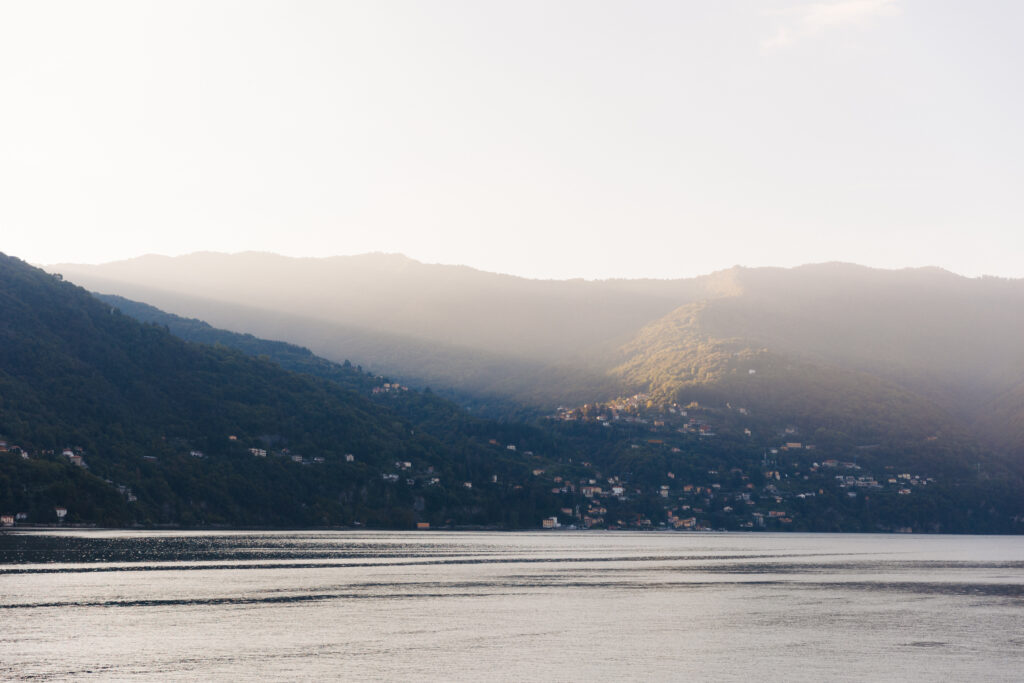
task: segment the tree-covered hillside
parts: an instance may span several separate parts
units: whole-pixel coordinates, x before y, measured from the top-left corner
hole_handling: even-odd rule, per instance
[[[79,288],[7,256],[0,256],[0,432],[6,453],[0,453],[0,509],[26,511],[36,521],[54,521],[54,507],[67,507],[68,520],[120,524],[132,523],[290,525],[353,524],[408,526],[415,522],[534,526],[540,518],[543,493],[504,483],[526,478],[533,463],[481,444],[470,435],[444,442],[419,429],[397,412],[358,393],[358,373],[344,373],[348,384],[290,372],[273,363],[226,347],[186,343],[157,326],[142,324]],[[500,474],[502,485],[483,490],[485,478]]]
[[[719,348],[713,374],[688,383],[690,394],[683,405],[656,394],[563,410],[534,426],[479,420],[429,393],[385,390],[394,383],[312,356],[303,348],[216,329],[200,321],[181,318],[137,302],[104,296],[130,315],[159,324],[186,339],[224,344],[276,360],[287,367],[348,383],[395,410],[417,427],[449,443],[460,443],[469,436],[511,444],[555,455],[562,465],[575,458],[585,476],[567,483],[562,469],[541,473],[561,500],[557,511],[567,524],[653,528],[669,525],[818,530],[1016,530],[1013,512],[1023,484],[1018,470],[962,440],[948,424],[923,421],[934,418],[934,407],[908,430],[882,410],[890,401],[876,402],[879,381],[850,372],[845,380],[811,367],[808,380],[791,395],[770,397],[777,410],[764,414],[724,400],[709,387],[730,388],[732,396],[751,396],[750,381],[756,376],[768,379],[762,390],[776,388],[770,354]],[[789,498],[799,511],[773,521],[760,506],[777,506]],[[816,414],[832,418],[811,422],[790,417],[808,415],[807,401],[827,402]],[[601,497],[579,495],[587,481],[605,487]],[[837,386],[856,389],[849,394],[831,391]],[[934,429],[923,436],[916,430],[929,426]],[[897,399],[905,393],[890,386]],[[669,372],[670,385],[680,381]],[[744,508],[731,504],[738,497]],[[824,382],[817,392],[813,381]]]
[[[795,354],[786,354],[753,345],[744,337],[718,338],[709,336],[704,320],[713,304],[703,303],[686,306],[644,328],[623,350],[623,363],[614,370],[631,388],[649,393],[661,401],[688,402],[692,401],[721,406],[728,404],[749,408],[751,421],[766,426],[798,425],[805,429],[824,427],[866,441],[899,438],[922,438],[939,433],[969,440],[967,422],[948,410],[894,382],[869,373],[853,370]]]

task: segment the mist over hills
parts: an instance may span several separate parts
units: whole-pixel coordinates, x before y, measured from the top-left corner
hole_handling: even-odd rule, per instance
[[[129,297],[180,315],[201,318],[218,327],[301,344],[332,360],[347,359],[413,383],[542,406],[599,401],[641,391],[662,399],[741,403],[772,421],[825,425],[866,438],[895,429],[912,435],[968,434],[1013,453],[1021,450],[1016,418],[1024,411],[1024,281],[989,278],[968,279],[936,268],[887,271],[840,263],[809,265],[791,269],[739,267],[696,278],[675,280],[541,281],[481,272],[462,266],[426,265],[399,255],[376,254],[315,259],[248,253],[234,255],[204,253],[175,258],[151,256],[96,266],[61,264],[49,268],[92,290]]]
[[[871,375],[786,357],[726,339],[690,343],[695,315],[663,315],[615,352],[626,358],[650,355],[628,372],[652,370],[664,388],[649,380],[651,394],[565,408],[531,422],[482,420],[430,392],[413,390],[350,363],[332,363],[299,346],[220,329],[123,298],[96,295],[0,254],[0,509],[5,523],[54,523],[65,510],[65,524],[219,526],[364,526],[388,527],[485,525],[503,528],[534,528],[555,516],[578,528],[870,531],[1020,532],[1024,519],[1021,464],[991,452],[954,427],[945,409]],[[605,378],[621,382],[628,370],[614,367]],[[676,403],[673,392],[693,398],[689,403]],[[683,306],[708,308],[714,299]]]
[[[507,436],[499,428],[465,417],[451,404],[435,397],[402,390],[400,400],[374,402],[372,389],[385,384],[348,365],[336,366],[299,349],[269,342],[258,345],[261,358],[221,345],[187,343],[158,326],[142,324],[69,282],[65,282],[0,253],[0,513],[23,513],[30,522],[53,522],[55,505],[68,510],[68,522],[116,525],[135,524],[301,526],[356,524],[409,528],[415,520],[464,524],[537,525],[544,510],[537,507],[547,494],[511,482],[531,480],[530,470],[549,461],[514,459],[481,437]],[[268,359],[268,352],[303,372],[291,372]],[[514,434],[528,444],[535,433],[525,427]],[[501,478],[485,492],[479,488],[487,475]],[[410,483],[397,487],[396,462]],[[249,337],[242,349],[252,351],[257,340]]]

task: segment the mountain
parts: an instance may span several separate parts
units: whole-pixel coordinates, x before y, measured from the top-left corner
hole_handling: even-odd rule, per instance
[[[301,344],[334,361],[347,358],[405,381],[487,401],[510,400],[549,408],[644,392],[665,400],[742,404],[773,425],[828,426],[869,441],[895,430],[921,438],[941,432],[1022,456],[1024,449],[1012,417],[1024,413],[1024,395],[1016,390],[1024,381],[1024,281],[962,277],[934,268],[889,271],[839,263],[811,265],[792,269],[739,267],[696,278],[676,280],[538,281],[453,266],[427,265],[396,255],[296,259],[253,253],[231,255],[205,253],[175,258],[151,256],[98,266],[59,265],[50,268],[92,289],[142,300],[179,315],[202,318],[220,327]]]
[[[618,385],[606,376],[607,358],[642,325],[673,310],[680,301],[716,292],[720,285],[714,278],[704,281],[540,281],[483,272],[466,267],[423,264],[399,255],[374,254],[320,259],[292,259],[258,252],[233,255],[202,253],[176,258],[151,256],[100,266],[59,265],[49,268],[92,290],[146,302],[174,314],[205,320],[217,327],[300,344],[331,360],[358,359],[363,364],[421,385],[450,387],[466,393],[549,403],[561,400],[582,400],[596,393],[614,393]]]
[[[1024,530],[1024,482],[1019,468],[945,429],[924,437],[886,422],[882,439],[869,443],[842,423],[774,425],[775,418],[733,403],[680,403],[654,394],[566,408],[530,424],[480,419],[428,391],[416,391],[347,363],[334,363],[294,345],[214,328],[203,321],[175,316],[143,304],[109,296],[103,300],[13,258],[0,256],[0,510],[6,522],[57,523],[55,509],[66,510],[62,523],[272,527],[341,525],[407,528],[415,524],[536,528],[542,520],[587,528],[766,529],[816,531],[921,531],[1018,533]],[[760,362],[756,376],[771,379],[770,351],[755,358],[716,345],[696,357],[722,359],[698,387],[728,387],[730,362]],[[833,369],[810,377],[832,389],[840,379]],[[793,371],[779,366],[787,382]],[[664,329],[656,337],[673,339]]]
[[[533,480],[532,468],[552,465],[539,456],[526,458],[488,444],[483,437],[502,428],[453,416],[458,410],[446,402],[366,377],[356,369],[330,366],[331,379],[290,372],[265,358],[254,358],[230,348],[185,342],[158,326],[142,324],[80,288],[6,255],[0,257],[0,512],[23,511],[29,521],[53,522],[55,506],[67,508],[67,521],[109,524],[260,525],[265,526],[355,524],[409,528],[413,522],[534,526],[555,503]],[[369,384],[411,394],[396,408],[370,399]],[[528,440],[533,432],[525,428],[515,434]]]
[[[141,303],[106,294],[100,298],[139,320],[162,326],[183,339],[227,346],[280,363],[282,367],[326,378],[371,394],[421,429],[455,445],[463,442],[466,434],[499,435],[500,443],[513,442],[560,455],[561,462],[582,456],[587,477],[579,482],[594,484],[601,478],[613,484],[611,500],[600,503],[595,496],[566,483],[564,477],[542,474],[563,499],[559,512],[582,526],[612,525],[602,515],[616,514],[615,526],[647,528],[666,513],[674,525],[711,525],[736,529],[766,526],[763,509],[738,511],[728,503],[734,498],[748,505],[778,505],[786,488],[799,509],[775,522],[775,527],[823,530],[923,529],[1019,531],[1020,491],[1024,486],[1019,473],[945,433],[922,440],[903,435],[889,424],[886,441],[865,447],[850,441],[850,435],[820,426],[803,437],[795,426],[778,435],[741,408],[709,409],[629,400],[565,411],[532,427],[513,423],[498,425],[471,417],[428,393],[383,391],[390,381],[316,357],[304,348],[217,329],[201,321],[172,315]],[[683,502],[695,498],[721,509],[708,519],[685,516],[687,509],[711,512]],[[833,477],[836,468],[857,473],[853,487],[870,490],[862,501],[848,492],[850,477]],[[673,500],[668,496],[676,479],[683,481],[680,499]],[[779,477],[780,452],[793,469]],[[815,441],[794,447],[790,442],[808,437]],[[892,477],[897,468],[914,472]],[[718,501],[702,496],[716,490]],[[800,466],[809,467],[809,473],[800,477]],[[913,503],[905,497],[916,487]],[[849,395],[837,403],[849,405]]]

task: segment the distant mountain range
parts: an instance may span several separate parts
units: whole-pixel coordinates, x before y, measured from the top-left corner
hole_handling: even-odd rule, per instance
[[[508,399],[540,407],[605,400],[641,391],[662,400],[741,404],[762,419],[814,428],[822,426],[866,440],[895,431],[921,437],[942,433],[1021,455],[1024,414],[1024,281],[993,278],[968,279],[934,268],[886,271],[839,263],[811,265],[791,269],[739,267],[696,278],[675,280],[541,281],[487,273],[460,266],[427,265],[396,254],[300,259],[258,253],[226,254],[202,253],[174,258],[151,256],[96,266],[60,264],[48,268],[92,290],[124,296],[228,329],[301,344],[337,362],[346,359],[412,383],[493,401]]]

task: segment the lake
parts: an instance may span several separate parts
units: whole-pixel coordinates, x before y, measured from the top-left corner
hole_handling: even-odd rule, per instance
[[[1024,537],[635,532],[182,532],[54,530],[0,533],[0,679],[293,680],[297,679],[493,681],[732,680],[1024,680]]]

